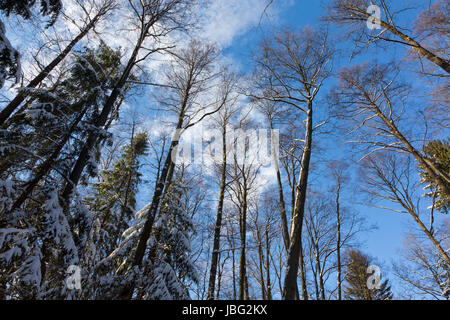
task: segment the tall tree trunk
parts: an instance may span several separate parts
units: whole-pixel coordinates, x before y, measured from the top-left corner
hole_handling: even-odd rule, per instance
[[[7,287],[6,280],[4,278],[0,278],[0,301],[5,300],[6,300],[6,291]]]
[[[438,66],[442,69],[448,73],[450,73],[450,65],[449,61],[445,59],[440,57],[436,54],[423,47],[422,45],[409,36],[400,31],[397,27],[386,22],[387,21],[380,20],[379,22],[381,26],[389,31],[393,34],[401,39],[406,45],[410,46],[421,56],[427,59],[434,64]],[[354,7],[349,10],[355,11],[360,14],[368,18],[372,16],[361,8]]]
[[[234,239],[232,234],[231,236],[232,254],[232,276],[233,294],[233,300],[237,300],[237,296],[236,281],[236,265],[234,247],[235,249],[235,244]]]
[[[271,150],[275,166],[276,173],[280,205],[281,222],[282,224],[284,244],[287,253],[289,250],[289,241],[290,243],[286,211],[286,207],[284,197],[281,175],[279,167],[278,155],[277,151],[275,147],[273,130],[274,130],[272,118],[269,118],[269,122],[271,131]]]
[[[220,262],[221,256],[219,253],[218,262],[218,266],[217,283],[216,298],[214,299],[219,300],[220,298],[221,284],[223,269],[223,264],[221,268]]]
[[[244,300],[246,296],[246,280],[246,236],[247,228],[246,224],[247,216],[247,186],[244,180],[243,187],[242,203],[240,211],[240,242],[241,242],[239,266],[239,300]]]
[[[267,300],[267,291],[265,286],[264,271],[263,264],[264,266],[264,256],[262,248],[262,241],[260,233],[260,232],[259,228],[256,232],[257,232],[257,236],[258,256],[258,260],[259,264],[258,267],[260,275],[260,285],[262,296],[262,300]]]
[[[153,227],[154,222],[156,218],[157,211],[164,191],[164,187],[172,164],[171,156],[170,155],[175,148],[178,144],[178,140],[173,140],[167,157],[158,182],[155,190],[153,196],[151,205],[146,214],[147,218],[140,236],[136,250],[133,262],[133,266],[139,266],[142,262],[145,252],[147,246],[147,242],[150,237]],[[121,294],[121,298],[126,300],[130,299],[132,294],[133,288],[125,288]]]
[[[153,195],[151,204],[145,215],[147,217],[143,228],[139,238],[138,243],[133,261],[133,267],[141,265],[147,246],[147,242],[150,237],[156,217],[160,203],[162,199],[163,193],[167,190],[166,187],[171,183],[173,176],[175,164],[175,159],[171,159],[174,152],[178,146],[185,113],[185,109],[187,105],[187,97],[185,97],[179,116],[176,130],[171,142],[166,159]],[[134,287],[133,283],[130,287],[124,288],[121,293],[121,299],[127,300],[131,299]]]
[[[336,192],[336,207],[337,229],[337,241],[336,245],[337,261],[337,288],[338,300],[342,300],[342,294],[341,263],[341,253],[340,249],[341,243],[341,234],[340,230],[341,226],[340,213],[340,192],[341,184],[339,179],[338,177],[338,182]]]
[[[319,252],[319,248],[317,244],[316,247],[316,253],[315,255],[317,270],[319,280],[320,296],[321,300],[325,300],[325,291],[323,275],[322,266],[320,260]]]
[[[313,118],[312,101],[308,101],[308,106],[305,135],[305,144],[303,152],[301,171],[299,181],[297,187],[296,198],[291,230],[290,247],[287,264],[287,270],[284,283],[283,299],[288,300],[294,300],[296,295],[297,281],[297,276],[301,251],[301,240],[305,205],[308,182],[309,169],[311,156],[312,138],[313,129],[312,124]]]
[[[222,150],[223,154],[221,176],[221,181],[219,194],[219,198],[216,221],[214,232],[213,249],[210,269],[210,273],[208,290],[207,299],[212,300],[214,296],[215,286],[215,282],[218,260],[219,251],[220,247],[220,238],[222,223],[223,208],[225,192],[226,182],[226,172],[227,158],[226,137],[227,133],[225,124],[222,133],[222,144],[223,142]]]
[[[87,35],[91,29],[93,29],[100,18],[104,13],[102,11],[97,14],[87,26],[79,33],[59,55],[53,60],[33,79],[29,83],[25,89],[32,89],[37,87],[53,70],[57,65],[65,59],[68,54],[72,51],[73,47]],[[16,96],[0,113],[0,127],[5,122],[27,97],[29,94],[28,90],[26,91],[20,91]]]
[[[130,142],[131,150],[131,157],[128,165],[129,165],[127,176],[126,188],[123,202],[121,206],[121,212],[119,220],[119,224],[115,233],[114,239],[112,243],[113,246],[116,246],[119,238],[122,232],[122,227],[126,228],[126,224],[124,223],[124,219],[127,211],[129,207],[128,203],[129,201],[129,196],[131,191],[131,187],[133,179],[133,167],[136,159],[134,142],[135,128],[135,123],[133,120],[132,129]]]
[[[299,266],[300,275],[302,294],[302,300],[308,300],[308,296],[306,278],[306,271],[304,259],[303,244],[303,240],[302,238],[300,239]],[[299,295],[297,283],[295,283],[296,289],[296,300],[299,300]]]
[[[393,135],[403,144],[411,155],[413,155],[416,160],[426,171],[433,179],[438,186],[446,193],[447,198],[450,198],[450,190],[447,183],[450,183],[450,178],[448,174],[439,169],[430,161],[424,157],[420,152],[416,150],[400,131],[398,130],[397,126],[384,115],[378,107],[374,105],[375,111],[379,117],[380,117],[390,130]]]
[[[433,244],[437,250],[444,259],[449,266],[450,264],[450,259],[447,253],[442,247],[440,243],[436,239],[432,233],[430,232],[417,215],[413,212],[409,210],[408,210],[416,222],[419,226],[424,232]]]
[[[245,291],[244,300],[250,300],[249,291],[249,286],[248,275],[246,271],[245,276]]]
[[[265,229],[265,234],[266,254],[265,268],[266,276],[266,280],[267,296],[267,300],[272,300],[271,277],[270,279],[270,251],[269,230],[269,224],[268,226],[269,220]]]

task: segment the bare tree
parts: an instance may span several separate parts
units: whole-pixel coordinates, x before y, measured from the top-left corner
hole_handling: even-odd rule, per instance
[[[336,192],[335,190],[336,198],[336,248],[337,270],[337,299],[342,301],[342,274],[341,251],[341,225],[342,221],[341,214],[341,189],[343,184],[346,179],[345,170],[348,166],[345,162],[331,162],[328,166],[336,183]]]
[[[259,93],[251,96],[257,99],[264,99],[290,106],[303,112],[306,118],[305,125],[304,146],[299,179],[296,188],[296,197],[291,227],[289,252],[286,277],[285,277],[283,299],[294,299],[296,295],[297,281],[297,275],[301,250],[301,239],[305,202],[308,185],[308,181],[314,125],[313,120],[314,101],[318,94],[324,82],[330,74],[331,68],[332,51],[329,46],[327,34],[306,28],[301,34],[296,34],[289,31],[284,31],[277,34],[274,40],[263,43],[260,57],[256,59],[258,67],[265,76],[261,78],[258,85]]]
[[[372,150],[367,154],[383,149],[412,155],[417,162],[428,173],[443,192],[450,197],[450,178],[448,174],[439,169],[436,165],[414,146],[416,141],[410,138],[402,131],[401,126],[405,117],[404,109],[407,102],[407,97],[410,92],[407,87],[396,79],[398,72],[392,64],[370,66],[366,64],[343,69],[339,75],[340,83],[334,90],[332,94],[335,114],[347,120],[355,126],[348,132],[358,134],[358,139],[351,142],[363,144]],[[424,139],[417,141],[424,144]]]
[[[196,41],[192,41],[186,49],[182,49],[173,53],[174,59],[172,67],[167,75],[168,85],[171,89],[165,98],[164,105],[170,110],[174,111],[177,115],[177,122],[175,131],[158,181],[153,196],[151,203],[145,214],[146,220],[138,242],[133,262],[133,266],[140,266],[147,247],[147,242],[150,236],[160,203],[165,191],[172,182],[175,166],[177,149],[182,133],[200,122],[207,117],[219,111],[222,107],[228,103],[230,98],[229,93],[219,96],[206,106],[199,104],[200,95],[205,94],[210,88],[210,83],[218,74],[214,72],[213,67],[217,57],[217,52],[214,46]],[[125,288],[122,294],[122,298],[130,298],[134,288]]]
[[[396,276],[400,278],[404,285],[404,292],[411,291],[426,298],[431,297],[438,300],[445,299],[449,300],[450,292],[450,271],[448,263],[446,263],[432,245],[425,243],[420,235],[411,233],[404,239],[404,247],[401,255],[402,261],[394,264],[394,272]],[[434,234],[440,243],[446,243],[446,247],[449,247],[448,231],[450,226],[448,218],[446,218],[440,228],[438,228]]]
[[[247,118],[249,113],[245,113],[239,121],[238,129],[242,130],[241,134],[237,134],[233,141],[234,147],[233,160],[227,173],[231,182],[229,188],[230,198],[237,208],[239,220],[240,251],[239,256],[239,275],[238,279],[239,287],[238,300],[249,300],[249,289],[247,269],[247,247],[248,217],[252,202],[252,198],[257,189],[257,181],[259,170],[261,165],[259,162],[258,155],[255,149],[257,145],[252,144],[251,136],[247,142],[247,131],[251,126],[251,122]]]
[[[421,209],[416,200],[421,198],[415,195],[415,193],[421,184],[413,179],[413,171],[411,158],[405,155],[389,154],[379,152],[367,158],[364,164],[367,169],[365,179],[365,191],[374,197],[392,202],[400,207],[384,207],[381,205],[374,205],[389,210],[399,213],[405,213],[409,214],[417,225],[432,243],[446,263],[450,265],[450,259],[447,253],[447,249],[444,249],[433,233],[432,226],[427,227],[423,221],[420,213]]]
[[[220,183],[218,203],[217,214],[214,231],[213,246],[212,250],[207,299],[211,301],[214,297],[216,276],[218,264],[222,224],[223,210],[226,188],[228,184],[226,175],[227,157],[229,152],[227,136],[228,136],[227,130],[231,124],[234,115],[237,111],[234,106],[236,102],[236,97],[232,98],[231,96],[237,80],[232,76],[225,73],[224,72],[221,83],[222,87],[220,91],[227,103],[217,114],[215,121],[216,124],[221,130],[222,159],[219,165],[220,169]],[[219,288],[217,288],[217,293],[219,293]],[[215,151],[219,153],[219,149]]]
[[[339,225],[336,221],[336,205],[332,199],[334,192],[324,193],[311,191],[306,207],[305,222],[306,231],[305,242],[306,246],[305,251],[308,257],[316,299],[320,300],[324,300],[332,298],[336,291],[339,300],[339,289],[342,289],[342,283],[338,280],[336,286],[329,284],[330,277],[334,275],[339,278],[343,270],[344,264],[341,260],[340,256],[343,249],[357,245],[357,237],[360,233],[370,231],[373,227],[367,226],[364,219],[354,211],[341,205],[339,209]]]
[[[327,223],[331,215],[331,211],[326,199],[312,196],[307,205],[305,219],[305,223],[307,234],[307,241],[309,254],[310,258],[309,259],[315,287],[316,300],[326,300],[326,295],[325,284],[331,269],[328,269],[327,264],[328,260],[332,257],[332,254],[336,251],[336,247],[333,245],[336,241],[336,225]]]
[[[355,34],[355,29],[362,32],[362,36],[365,36],[368,44],[378,41],[384,41],[398,43],[410,47],[420,56],[428,60],[448,73],[450,73],[450,64],[447,58],[440,56],[437,52],[433,52],[428,48],[417,41],[410,35],[404,33],[404,28],[397,25],[396,18],[396,14],[392,8],[394,5],[384,0],[370,1],[372,0],[334,0],[329,8],[329,12],[327,15],[326,20],[350,26],[349,32]],[[378,19],[373,20],[372,13],[369,9],[370,5],[377,5],[382,11],[383,15],[378,22]],[[371,32],[367,26],[367,21],[373,21],[380,24],[382,31],[375,29],[375,33]],[[391,34],[394,38],[384,35],[387,33]],[[403,10],[399,10],[401,13]]]
[[[277,179],[278,192],[280,204],[281,211],[280,212],[281,220],[283,231],[283,237],[286,251],[288,252],[290,242],[288,225],[287,214],[286,206],[284,196],[283,185],[279,163],[279,157],[280,155],[276,147],[278,141],[275,141],[275,136],[274,131],[275,129],[274,122],[280,119],[285,118],[289,115],[288,112],[287,107],[280,105],[269,100],[262,99],[264,100],[256,100],[257,107],[266,117],[269,124],[269,128],[271,131],[271,151],[274,163],[274,166]]]

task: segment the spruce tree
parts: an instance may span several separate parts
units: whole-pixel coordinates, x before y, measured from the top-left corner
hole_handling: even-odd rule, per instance
[[[132,136],[130,144],[123,147],[120,155],[114,163],[112,168],[103,170],[100,174],[100,182],[94,184],[93,186],[95,193],[87,199],[90,209],[96,216],[99,220],[103,235],[100,245],[103,251],[102,256],[105,257],[113,251],[123,232],[130,227],[130,223],[136,208],[136,196],[141,179],[142,173],[140,172],[141,166],[140,158],[146,155],[149,147],[147,132],[140,132],[136,136]]]
[[[450,138],[447,139],[430,141],[424,148],[424,153],[429,161],[442,172],[450,176]],[[429,191],[426,195],[434,199],[435,203],[435,209],[446,214],[450,207],[450,198],[446,195],[445,191],[440,188],[423,168],[419,167],[421,179],[421,182],[427,184],[425,188],[429,190]],[[450,189],[450,184],[445,179],[445,182]]]
[[[50,18],[49,25],[53,25],[57,18],[61,9],[62,9],[62,4],[61,0],[39,0],[41,1],[31,0],[22,0],[18,1],[4,0],[0,0],[0,9],[8,16],[11,14],[19,15],[25,19],[30,19],[32,15],[32,10],[37,1],[39,4],[39,10],[42,15],[47,16],[51,16]]]
[[[345,261],[346,269],[344,291],[344,297],[348,300],[391,300],[392,298],[391,288],[387,279],[379,284],[379,288],[369,289],[368,282],[370,275],[367,270],[371,264],[371,258],[358,250],[351,250],[347,252],[346,263]]]
[[[18,51],[13,48],[9,40],[6,36],[6,30],[5,26],[1,20],[0,23],[0,89],[4,86],[6,80],[13,79],[17,82],[19,81],[21,72],[20,71],[20,56]]]
[[[133,225],[123,233],[124,238],[113,252],[99,263],[96,268],[99,278],[99,297],[111,299],[119,299],[123,288],[133,284],[133,299],[158,300],[172,300],[189,299],[189,294],[187,284],[191,281],[197,284],[199,279],[198,273],[191,259],[191,239],[194,232],[193,223],[190,214],[190,204],[187,196],[193,187],[186,184],[182,172],[177,171],[173,182],[166,189],[160,210],[148,242],[149,248],[141,266],[132,266],[133,259],[137,241],[144,225],[146,218],[145,214],[151,204],[147,205],[135,214],[135,220]]]
[[[0,282],[14,285],[8,287],[7,295],[13,298],[67,298],[70,293],[63,285],[67,267],[80,264],[86,253],[87,240],[91,237],[92,216],[80,200],[75,197],[73,209],[70,213],[64,211],[60,204],[58,187],[62,184],[79,149],[79,139],[92,132],[91,123],[98,113],[98,108],[109,92],[120,65],[120,52],[112,50],[103,43],[96,49],[87,48],[78,55],[67,76],[51,88],[34,89],[32,93],[33,99],[23,110],[12,118],[9,130],[1,132],[0,151],[3,157],[0,162]]]

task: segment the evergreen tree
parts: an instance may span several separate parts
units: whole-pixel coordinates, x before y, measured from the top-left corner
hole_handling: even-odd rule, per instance
[[[370,275],[368,269],[371,263],[370,257],[357,250],[351,250],[347,252],[346,263],[346,269],[344,291],[344,297],[348,300],[391,300],[392,298],[391,288],[387,279],[379,284],[379,288],[369,289],[368,282]]]
[[[112,168],[103,170],[100,174],[100,182],[94,184],[95,194],[87,199],[88,205],[91,211],[95,214],[99,221],[102,231],[102,238],[99,246],[104,251],[101,255],[103,259],[114,250],[122,234],[129,226],[136,208],[136,196],[141,179],[142,174],[140,171],[141,166],[140,162],[140,158],[145,155],[149,147],[147,132],[141,132],[131,138],[131,143],[123,147],[121,154],[114,163]]]
[[[118,299],[123,288],[132,284],[134,288],[132,298],[150,300],[172,300],[189,299],[189,293],[187,289],[188,281],[198,282],[199,278],[197,271],[190,257],[191,249],[190,245],[193,232],[193,224],[190,214],[190,205],[187,195],[193,187],[185,184],[182,173],[178,172],[174,181],[166,190],[160,211],[156,219],[155,224],[148,242],[148,252],[145,256],[142,265],[138,267],[132,264],[137,241],[145,223],[145,214],[151,204],[149,204],[135,214],[135,224],[123,233],[124,238],[111,255],[98,264],[96,270],[111,270],[100,277],[99,283],[100,287],[98,291],[103,298]]]
[[[18,1],[14,0],[0,0],[0,8],[8,17],[11,13],[13,14],[21,16],[25,19],[30,19],[32,15],[32,9],[36,4],[37,0],[22,0]],[[45,16],[50,15],[51,17],[49,25],[53,25],[55,22],[62,8],[62,4],[61,0],[38,0],[39,6],[39,10],[41,14]]]
[[[175,181],[170,185],[161,206],[160,213],[156,222],[153,236],[155,240],[155,244],[151,250],[151,253],[157,263],[159,268],[172,270],[176,276],[173,280],[167,277],[163,280],[156,272],[154,282],[150,288],[149,296],[161,299],[167,298],[165,295],[159,296],[161,293],[161,286],[166,288],[172,299],[181,299],[190,297],[184,285],[184,279],[191,279],[198,282],[198,275],[193,263],[190,258],[189,254],[191,250],[190,243],[191,234],[193,233],[193,222],[190,216],[189,206],[186,202],[186,195],[192,187],[186,185],[182,176],[179,174],[175,177]],[[160,283],[164,280],[164,284]]]
[[[67,267],[79,264],[84,258],[93,223],[91,214],[77,197],[74,198],[72,212],[65,212],[59,202],[59,189],[79,149],[78,140],[93,130],[90,125],[98,113],[98,106],[102,103],[115,80],[115,75],[120,67],[120,52],[112,50],[103,43],[97,49],[85,49],[76,59],[66,78],[50,89],[33,89],[33,100],[23,110],[11,119],[12,123],[8,131],[2,131],[3,138],[0,145],[2,154],[0,181],[0,261],[0,282],[11,284],[7,293],[11,298],[67,298],[75,292],[70,292],[63,286]]]
[[[12,47],[11,43],[6,36],[6,29],[2,21],[0,21],[0,89],[4,86],[6,80],[13,78],[17,83],[20,78],[20,56],[18,51]]]
[[[424,152],[428,160],[440,171],[450,176],[450,138],[447,139],[430,141],[424,148]],[[428,185],[424,187],[430,191],[426,195],[434,199],[435,203],[435,209],[443,213],[448,213],[450,206],[450,198],[446,194],[434,181],[427,172],[421,166],[419,169],[422,182]],[[450,184],[445,179],[445,183],[450,187]]]
[[[98,115],[99,107],[116,80],[117,71],[120,67],[120,51],[114,51],[102,43],[95,49],[87,48],[76,56],[74,63],[68,73],[67,78],[63,79],[51,88],[30,89],[32,100],[10,119],[9,129],[1,131],[2,139],[1,145],[3,152],[3,157],[0,161],[0,173],[9,175],[8,170],[24,170],[28,167],[38,167],[36,161],[43,158],[54,150],[55,146],[69,130],[73,138],[81,138],[88,133],[92,132],[91,123]],[[78,139],[73,139],[74,144],[70,149],[70,153],[64,161],[60,161],[61,165],[60,169],[65,171],[73,158]],[[84,115],[70,131],[71,125],[80,115]],[[64,149],[59,155],[61,158],[64,154]]]

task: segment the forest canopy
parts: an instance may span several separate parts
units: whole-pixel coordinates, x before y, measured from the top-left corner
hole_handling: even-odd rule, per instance
[[[421,1],[349,0],[297,1],[259,0],[46,0],[8,1],[0,2],[0,300],[335,300],[450,299],[450,150],[449,41],[450,2],[443,0]]]

